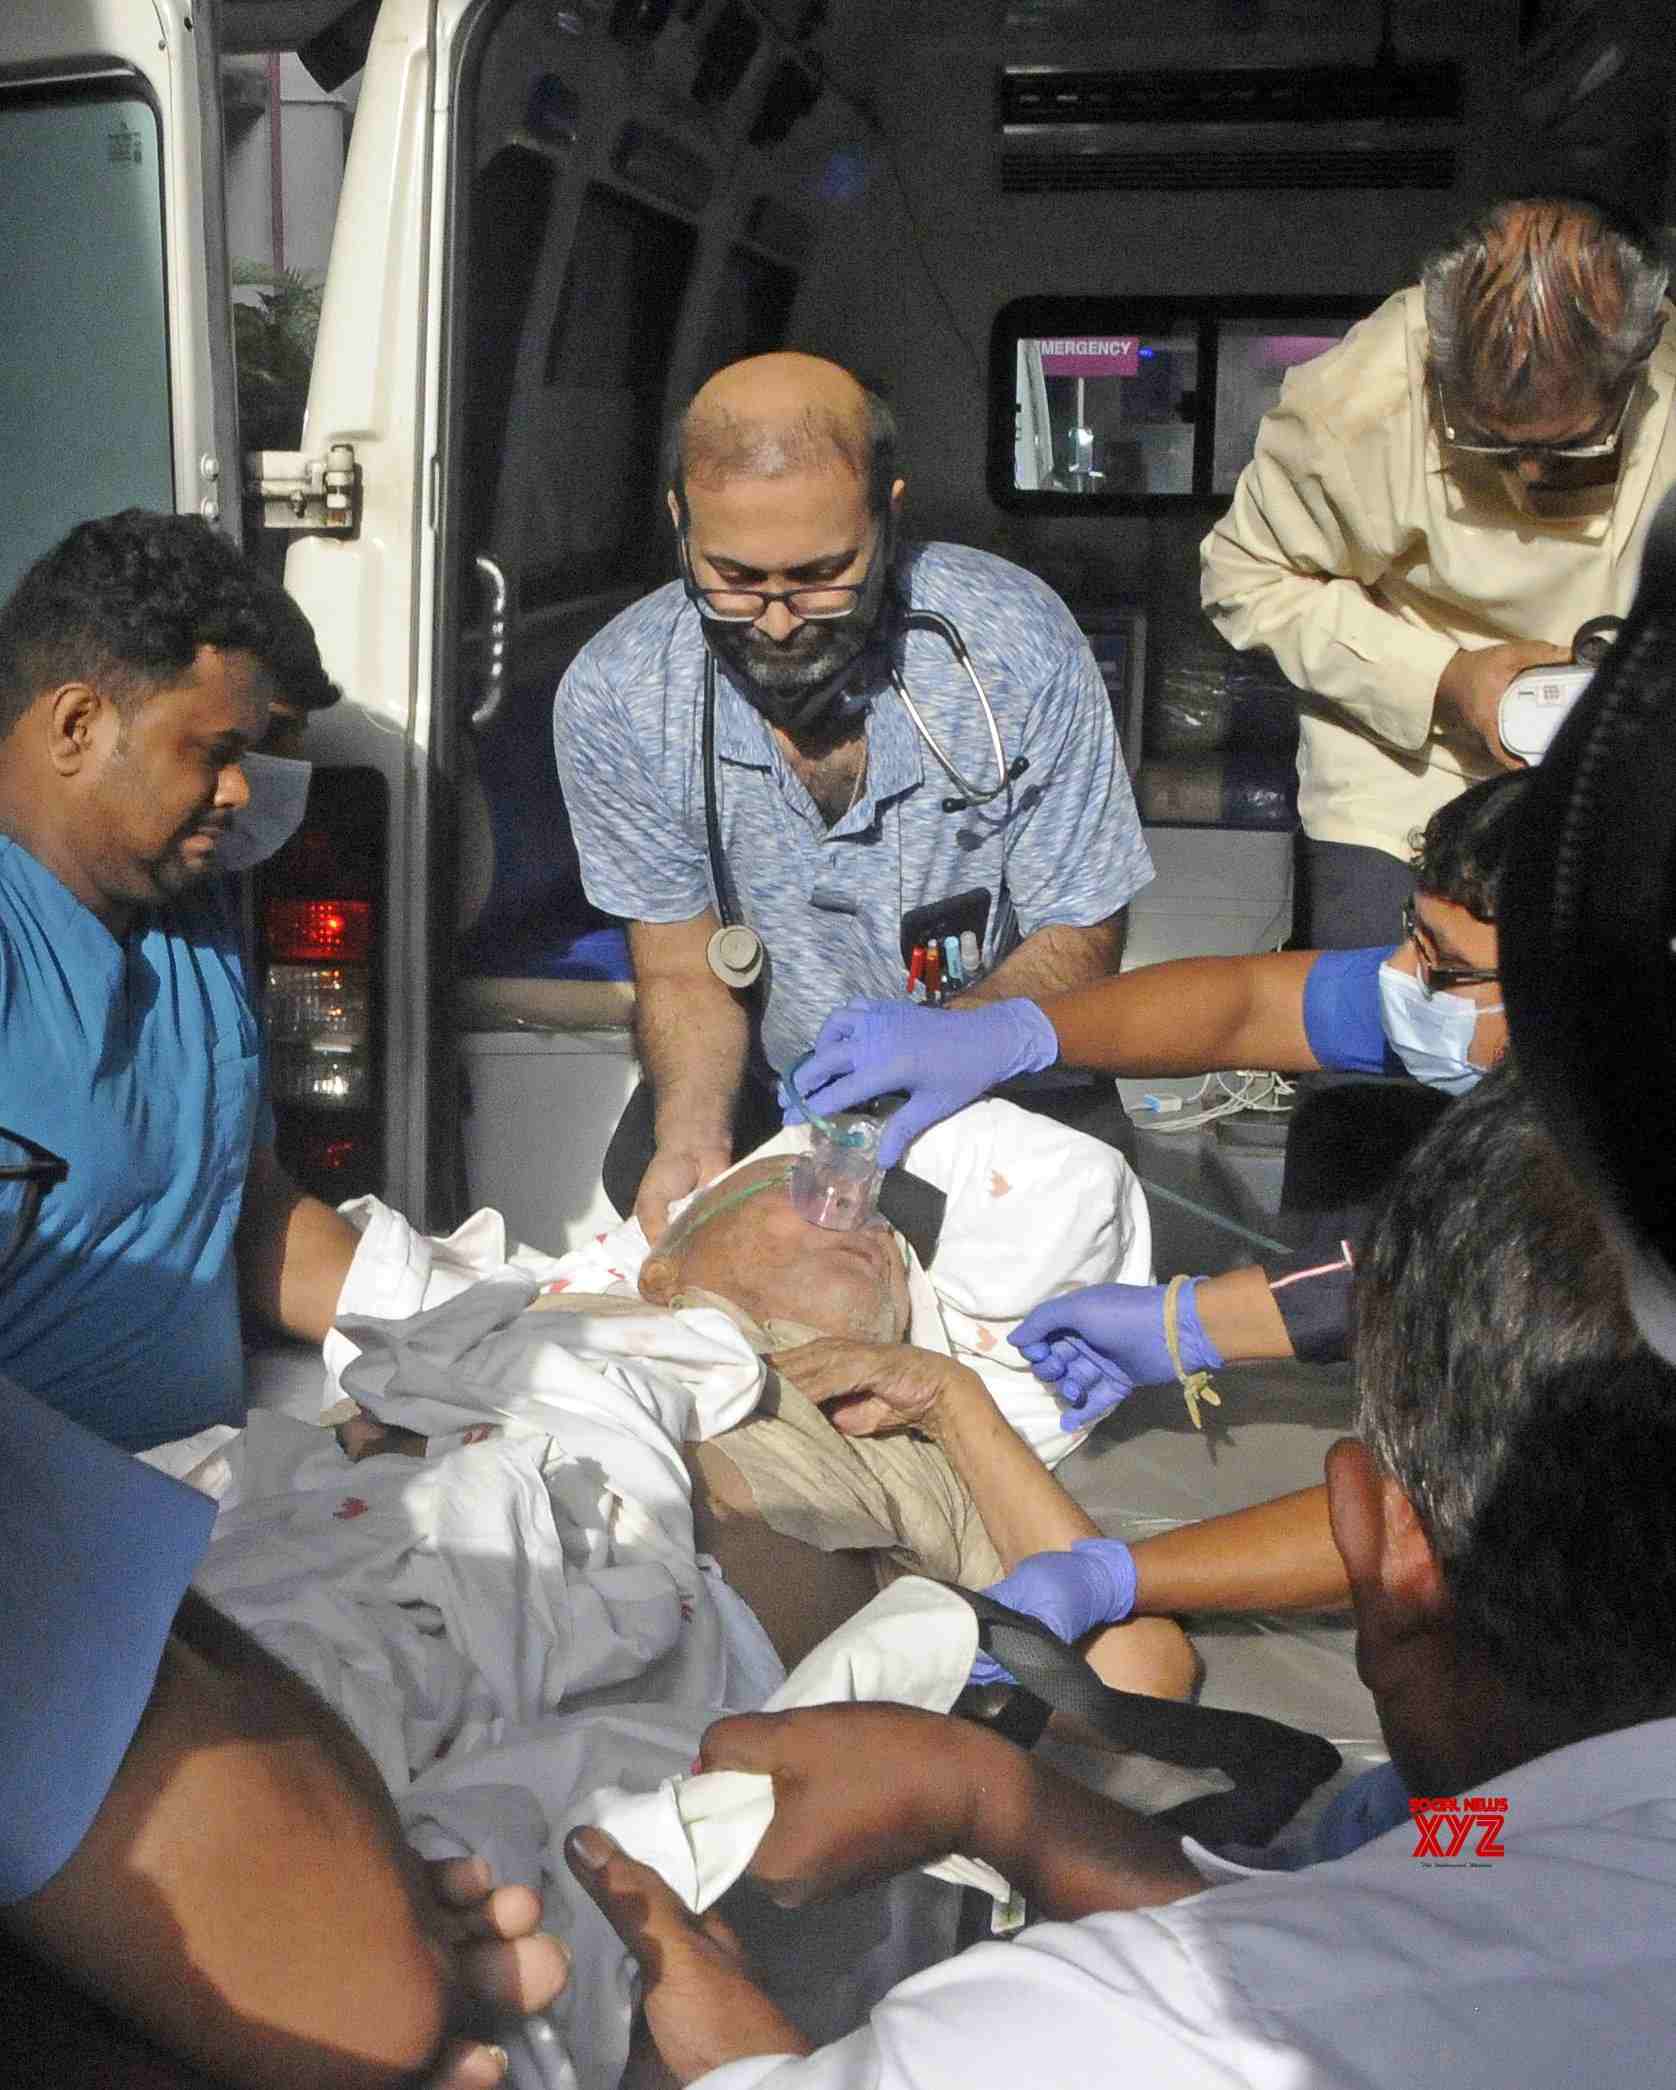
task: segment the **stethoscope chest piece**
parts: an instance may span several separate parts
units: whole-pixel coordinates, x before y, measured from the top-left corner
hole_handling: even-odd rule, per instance
[[[760,976],[764,961],[764,945],[759,935],[746,925],[736,923],[719,928],[709,939],[706,954],[708,965],[716,977],[727,987],[738,990],[749,988]]]

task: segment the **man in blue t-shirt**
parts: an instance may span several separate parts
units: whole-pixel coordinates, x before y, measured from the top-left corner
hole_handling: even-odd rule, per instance
[[[920,1132],[1016,1071],[1063,1063],[1137,1078],[1241,1068],[1410,1076],[1422,1090],[1405,1089],[1399,1131],[1417,1137],[1435,1113],[1405,1107],[1465,1093],[1506,1050],[1495,927],[1500,881],[1530,777],[1524,772],[1483,780],[1432,815],[1414,858],[1415,889],[1402,945],[1355,951],[1303,951],[1169,961],[1057,996],[950,1016],[908,1005],[860,1002],[835,1012],[823,1028],[801,1084],[812,1105],[827,1114],[897,1090],[909,1096],[887,1125],[879,1157],[888,1167]],[[1173,1287],[1100,1285],[1042,1303],[1012,1337],[1066,1402],[1065,1427],[1081,1429],[1134,1388],[1176,1377],[1164,1320],[1173,1314],[1182,1367],[1190,1373],[1234,1360],[1297,1357],[1313,1362],[1344,1355],[1356,1237],[1374,1186],[1366,1182],[1354,1205],[1313,1226],[1311,1248],[1271,1267],[1255,1265]],[[1404,1150],[1402,1137],[1379,1141],[1386,1175]]]
[[[669,494],[684,576],[625,611],[580,652],[555,699],[555,749],[589,900],[627,921],[637,994],[636,1039],[647,1084],[626,1114],[605,1165],[607,1192],[655,1238],[670,1202],[710,1180],[780,1123],[773,1082],[805,1053],[825,1012],[846,994],[905,995],[915,944],[965,1005],[1073,987],[1116,970],[1127,903],[1152,876],[1102,677],[1070,612],[1035,576],[988,554],[951,545],[898,543],[903,492],[889,410],[840,367],[812,356],[775,353],[722,369],[697,394],[678,427]],[[1108,1092],[1061,1082],[1053,1114],[1074,1122],[1103,1111],[1100,1137],[1124,1128]],[[763,965],[752,993],[737,950],[714,948],[725,903]]]
[[[72,1163],[71,1179],[14,1267],[0,1311],[0,1366],[53,1406],[131,1450],[244,1418],[240,1302],[279,1329],[318,1342],[327,1330],[357,1237],[334,1211],[299,1191],[277,1164],[234,896],[217,868],[229,826],[250,800],[242,760],[263,736],[292,638],[273,611],[274,586],[200,519],[131,512],[80,526],[32,567],[0,614],[0,1083],[8,1110]]]

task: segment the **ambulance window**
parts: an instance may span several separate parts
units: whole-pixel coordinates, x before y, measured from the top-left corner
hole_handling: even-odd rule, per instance
[[[544,554],[525,567],[523,602],[528,607],[660,578],[668,537],[658,525],[659,430],[664,416],[664,387],[697,243],[694,227],[597,183],[584,197],[547,355],[536,431],[543,466],[531,487],[530,537]]]
[[[771,351],[784,345],[799,282],[798,272],[759,255],[746,246],[734,245],[727,256],[704,355],[701,379],[737,360]]]
[[[1263,415],[1277,403],[1286,371],[1312,360],[1336,343],[1349,329],[1351,320],[1283,320],[1259,317],[1224,320],[1219,323],[1214,436],[1213,491],[1231,494],[1240,473],[1254,454],[1257,429]]]
[[[0,509],[0,600],[9,594],[24,567],[80,520],[131,505],[166,510],[174,506],[158,127],[150,102],[134,91],[0,100],[0,204],[9,281],[29,283],[32,295],[10,305],[0,351],[0,449],[12,497]]]
[[[991,334],[988,484],[1001,507],[1042,512],[1144,513],[1189,502],[1208,508],[1224,503],[1253,449],[1257,424],[1276,400],[1285,371],[1331,347],[1375,302],[1370,298],[1187,298],[1145,301],[1099,296],[1018,298],[999,311]]]
[[[1192,491],[1197,341],[1191,331],[1175,335],[1055,336],[1019,341],[1019,394],[1039,397],[1047,411],[1039,421],[1034,452],[1037,485],[1048,490],[1133,496],[1185,493]]]

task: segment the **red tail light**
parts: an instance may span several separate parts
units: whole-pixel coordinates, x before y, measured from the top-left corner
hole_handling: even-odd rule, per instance
[[[348,899],[269,899],[264,910],[265,946],[270,962],[299,964],[368,963],[372,951],[374,912],[371,901]]]
[[[268,1070],[281,1158],[303,1186],[332,1202],[384,1187],[381,1067],[383,1045],[380,913],[387,831],[387,788],[376,772],[363,768],[315,769],[304,823],[288,846],[258,873],[257,912],[268,1046]]]

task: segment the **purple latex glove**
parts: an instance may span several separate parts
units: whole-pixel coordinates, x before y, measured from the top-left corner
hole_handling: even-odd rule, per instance
[[[1064,1431],[1080,1431],[1118,1405],[1135,1386],[1168,1382],[1176,1376],[1164,1334],[1163,1304],[1168,1287],[1113,1284],[1083,1288],[1044,1302],[1019,1323],[1010,1340],[1031,1365],[1035,1376],[1051,1387],[1065,1405],[1059,1423]],[[1203,1330],[1196,1308],[1197,1277],[1182,1285],[1178,1299],[1178,1334],[1183,1368],[1189,1372],[1220,1367],[1226,1360]]]
[[[970,1010],[938,1011],[909,1002],[857,998],[835,1010],[821,1027],[811,1056],[798,1071],[798,1086],[807,1102],[824,1115],[833,1115],[885,1094],[906,1091],[907,1099],[888,1120],[880,1145],[880,1166],[893,1166],[918,1134],[1013,1077],[1053,1065],[1059,1045],[1051,1023],[1033,1001],[1019,998],[984,1004]],[[787,1083],[781,1082],[781,1099],[791,1123],[803,1118]]]
[[[1088,1538],[1076,1541],[1070,1550],[1041,1552],[1028,1557],[1013,1571],[984,1593],[1039,1620],[1064,1641],[1072,1643],[1098,1626],[1123,1622],[1132,1612],[1136,1593],[1136,1572],[1130,1548],[1118,1539]],[[979,1652],[969,1679],[974,1684],[1015,1681],[1010,1672],[986,1653]]]

